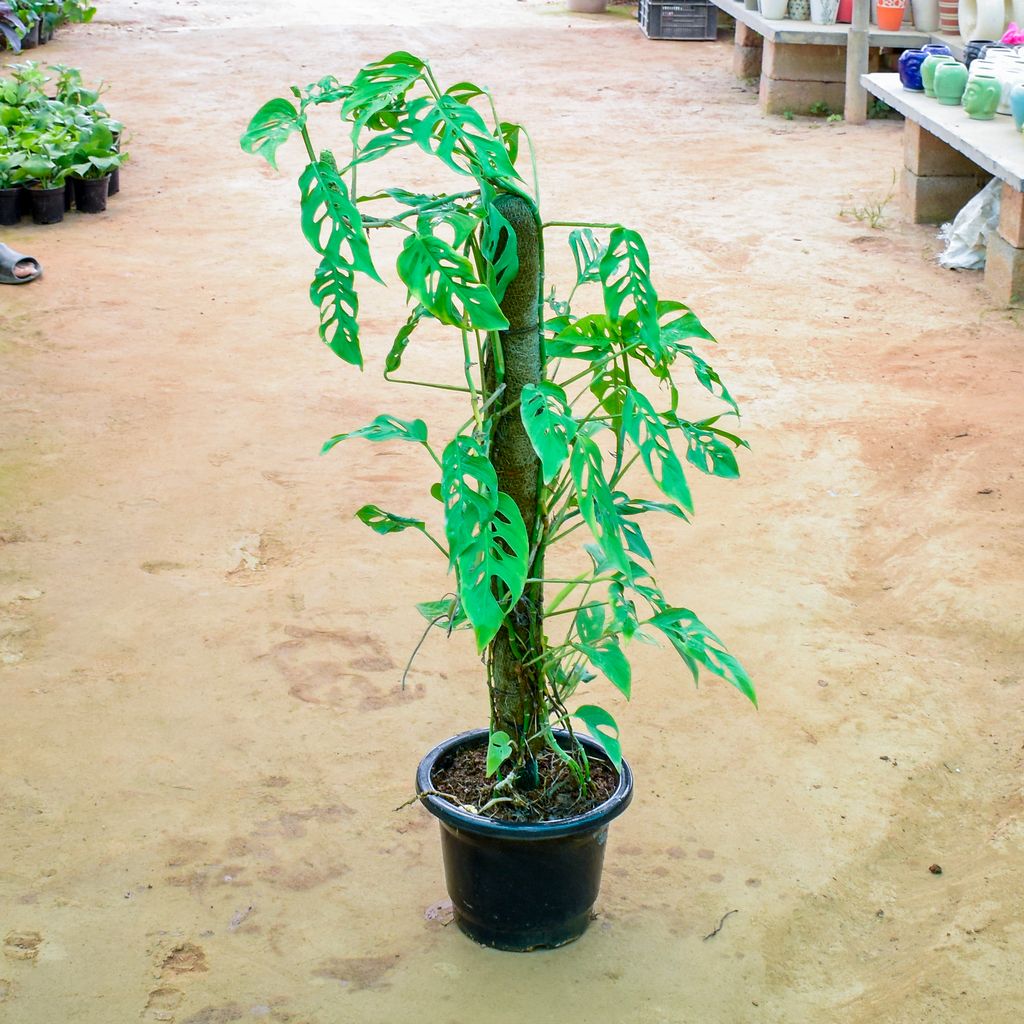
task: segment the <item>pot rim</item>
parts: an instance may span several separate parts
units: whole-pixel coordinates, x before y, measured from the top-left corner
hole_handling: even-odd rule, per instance
[[[440,743],[425,755],[418,767],[416,775],[416,792],[425,808],[446,826],[454,830],[485,836],[499,837],[513,841],[538,841],[568,837],[599,830],[624,812],[631,802],[633,794],[633,775],[627,761],[622,759],[617,789],[607,800],[584,814],[548,821],[530,823],[501,821],[463,811],[442,798],[425,794],[432,788],[431,773],[438,760],[454,748],[486,741],[490,730],[483,728],[460,733]],[[608,760],[601,747],[589,737],[575,734],[589,753]],[[556,736],[569,736],[565,730],[554,730]]]

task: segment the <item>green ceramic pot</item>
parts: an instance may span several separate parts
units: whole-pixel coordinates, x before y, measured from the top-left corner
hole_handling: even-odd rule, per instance
[[[950,63],[959,63],[950,55],[930,54],[923,62],[921,66],[921,77],[925,95],[935,99],[934,79],[937,67],[941,64]]]
[[[1002,94],[1002,86],[996,76],[980,73],[970,77],[963,95],[962,103],[969,117],[980,120],[989,120],[993,119]]]
[[[960,104],[968,82],[968,71],[965,65],[958,62],[939,64],[935,69],[933,86],[936,97],[941,104],[955,106]]]

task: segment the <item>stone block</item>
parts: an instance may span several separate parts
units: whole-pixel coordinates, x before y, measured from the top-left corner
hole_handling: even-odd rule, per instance
[[[1004,182],[1002,188],[1000,208],[999,233],[1014,248],[1024,249],[1024,194]]]
[[[1015,247],[1005,240],[998,232],[988,237],[984,282],[989,292],[1001,305],[1012,306],[1024,306],[1024,249]]]
[[[764,43],[764,73],[773,79],[796,81],[834,82],[845,83],[846,75],[846,46],[833,46],[810,44],[776,43],[769,40]],[[869,72],[877,71],[879,64],[879,49],[869,50]]]
[[[904,132],[904,155],[905,167],[915,175],[928,177],[933,176],[966,176],[976,174],[979,169],[969,158],[943,141],[916,122],[908,119],[905,123]]]
[[[966,202],[986,185],[991,177],[975,166],[973,175],[957,176],[920,176],[907,169],[903,171],[902,198],[905,210],[910,220],[915,223],[939,224],[952,220]]]
[[[777,80],[762,73],[760,84],[759,99],[762,112],[766,114],[783,114],[788,111],[797,114],[810,114],[812,105],[819,109],[822,103],[834,112],[841,113],[844,106],[845,82]]]
[[[736,45],[733,49],[733,72],[737,78],[745,79],[758,78],[761,74],[763,49],[759,47],[742,46]]]
[[[763,48],[764,39],[762,35],[742,22],[736,21],[735,42],[737,47],[755,47],[759,49]]]

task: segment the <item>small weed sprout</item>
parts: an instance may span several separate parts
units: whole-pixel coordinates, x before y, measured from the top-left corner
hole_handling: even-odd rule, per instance
[[[889,190],[884,196],[867,200],[864,205],[841,208],[839,212],[840,218],[851,218],[861,223],[865,223],[871,228],[877,230],[883,229],[886,223],[885,212],[888,205],[895,196],[896,188],[896,173],[894,169]]]

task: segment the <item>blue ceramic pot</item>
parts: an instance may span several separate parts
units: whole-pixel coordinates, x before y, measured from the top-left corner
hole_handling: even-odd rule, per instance
[[[1024,130],[1024,83],[1019,82],[1012,87],[1010,94],[1010,105],[1011,111],[1015,125],[1018,131]]]
[[[906,49],[900,56],[898,62],[899,77],[903,88],[909,91],[924,91],[921,75],[921,65],[927,56],[923,49]]]
[[[995,45],[994,41],[990,40],[971,40],[964,45],[963,54],[963,61],[969,69],[973,61],[982,55],[986,47]]]

